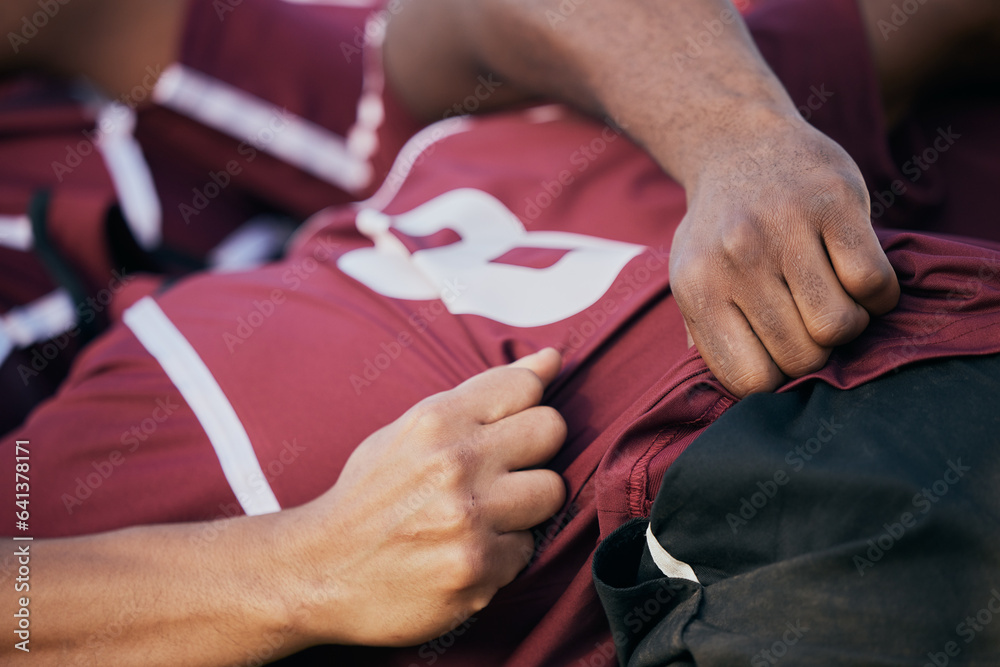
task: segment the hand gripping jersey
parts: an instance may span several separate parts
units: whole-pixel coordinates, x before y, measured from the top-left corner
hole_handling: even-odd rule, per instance
[[[574,665],[608,653],[610,632],[590,579],[590,559],[599,539],[633,517],[646,516],[670,463],[733,402],[686,343],[681,318],[669,291],[668,242],[684,210],[684,192],[613,127],[579,118],[555,106],[512,114],[445,121],[419,132],[401,154],[382,189],[364,203],[315,216],[286,260],[259,270],[192,277],[129,308],[122,324],[85,351],[60,393],[3,442],[30,440],[34,473],[46,480],[48,491],[33,498],[33,524],[37,537],[86,533],[139,523],[208,519],[239,513],[271,512],[305,502],[328,489],[356,444],[421,398],[548,344],[565,353],[565,368],[546,396],[570,424],[567,443],[550,465],[566,479],[569,501],[556,518],[536,529],[537,554],[530,566],[483,611],[449,636],[410,650],[328,649],[357,664]],[[998,253],[985,248],[905,233],[883,237],[904,288],[899,309],[875,322],[857,342],[836,353],[829,367],[809,377],[849,388],[921,359],[1000,352]]]
[[[347,664],[560,665],[609,664],[615,647],[591,580],[590,559],[599,540],[634,517],[646,516],[672,462],[734,402],[686,345],[681,318],[670,295],[667,262],[673,230],[684,212],[684,193],[612,126],[580,119],[554,106],[528,112],[437,124],[417,136],[389,172],[383,188],[365,203],[316,215],[286,260],[254,271],[199,276],[136,304],[117,327],[87,350],[59,394],[0,444],[1,454],[18,438],[33,442],[32,467],[47,480],[47,493],[33,498],[33,526],[38,537],[85,533],[139,523],[192,520],[272,511],[304,502],[329,488],[354,446],[421,398],[545,345],[556,345],[566,354],[566,367],[545,398],[570,423],[568,442],[550,465],[565,478],[570,497],[563,511],[535,531],[537,554],[529,567],[480,614],[445,637],[409,650],[327,649]],[[904,285],[901,306],[836,355],[828,368],[801,381],[819,380],[847,389],[923,359],[998,352],[997,253],[963,243],[903,233],[881,237]],[[841,88],[828,104],[869,108],[853,99]],[[808,109],[809,85],[792,90]],[[836,113],[823,129],[837,132]],[[0,492],[12,492],[11,480],[3,479]],[[890,160],[880,143],[871,152]],[[862,130],[845,121],[844,134]]]

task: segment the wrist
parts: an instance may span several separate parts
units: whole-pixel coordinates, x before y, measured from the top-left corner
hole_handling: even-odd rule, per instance
[[[647,148],[655,160],[691,194],[703,183],[715,180],[722,172],[729,178],[751,178],[781,156],[781,148],[792,138],[816,132],[801,116],[790,100],[748,100],[737,97],[705,103],[697,113],[697,122],[693,122],[677,136],[665,136],[662,140],[647,144]]]
[[[307,532],[294,529],[298,524],[295,514],[297,510],[286,510],[263,516],[236,518],[225,534],[232,538],[235,552],[244,556],[240,559],[241,587],[255,592],[245,609],[248,625],[258,629],[257,636],[262,644],[268,644],[276,654],[286,655],[320,642],[309,622],[313,613],[312,594],[304,561],[310,550],[304,543]]]
[[[350,561],[335,554],[339,541],[331,535],[337,530],[328,522],[329,514],[315,501],[269,516],[270,521],[264,540],[258,537],[256,541],[271,543],[263,561],[265,576],[270,572],[269,581],[283,630],[297,650],[318,644],[352,644],[350,630],[351,614],[357,611],[348,590],[352,580],[349,572],[345,577],[345,565]]]

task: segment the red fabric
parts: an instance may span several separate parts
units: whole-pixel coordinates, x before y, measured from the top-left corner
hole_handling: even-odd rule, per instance
[[[1000,206],[1000,190],[995,185],[1000,179],[1000,133],[997,129],[1000,101],[992,90],[982,90],[942,99],[922,100],[889,131],[882,111],[880,93],[868,38],[862,26],[856,0],[826,0],[817,3],[798,0],[758,0],[757,8],[746,17],[757,46],[808,121],[842,145],[860,166],[871,194],[873,222],[878,226],[952,234],[1000,242],[1000,227],[993,214]]]
[[[180,48],[180,61],[186,67],[248,93],[344,138],[354,123],[367,59],[370,73],[381,78],[377,51],[360,38],[370,8],[291,4],[278,0],[248,0],[219,14],[220,2],[191,0]],[[348,193],[243,142],[148,101],[153,91],[139,87],[126,102],[138,106],[136,133],[161,203],[163,246],[201,260],[227,236],[256,215],[282,215],[301,219],[329,205],[351,201],[367,193]],[[144,268],[113,258],[104,218],[118,197],[95,142],[98,138],[93,111],[76,98],[72,85],[26,76],[0,81],[0,215],[24,215],[32,196],[41,188],[53,191],[49,232],[54,245],[93,296],[110,285],[116,272],[134,276]],[[30,364],[46,340],[27,349],[15,351],[0,368],[0,398],[8,408],[0,415],[0,431],[12,428],[61,381],[79,346],[60,346],[59,358],[43,366]],[[0,246],[0,315],[52,293],[57,287],[34,254]],[[379,150],[372,158],[376,176],[368,190],[374,189],[400,146],[419,125],[388,94],[384,101],[392,123],[380,127]],[[172,277],[189,271],[187,264],[159,263],[157,270]],[[147,276],[140,291],[129,282],[129,295],[147,292],[156,279]],[[124,292],[117,292],[109,313],[117,314],[131,302],[117,302]],[[342,44],[356,45],[367,50],[344,54]],[[204,199],[205,188],[215,188],[216,197]],[[36,372],[25,383],[26,368]]]
[[[570,422],[568,442],[552,464],[565,478],[570,499],[564,512],[538,529],[539,556],[462,634],[406,650],[334,649],[348,664],[529,665],[599,664],[608,657],[608,631],[590,579],[590,557],[600,538],[629,517],[646,514],[667,466],[733,401],[688,348],[664,264],[674,227],[684,213],[684,194],[637,149],[598,125],[573,118],[543,122],[537,112],[484,119],[432,146],[384,209],[397,216],[457,188],[479,188],[499,198],[530,232],[567,231],[651,246],[625,268],[597,303],[581,313],[542,327],[510,327],[476,314],[450,314],[441,301],[383,298],[337,269],[336,259],[372,244],[355,229],[355,208],[319,215],[293,254],[282,263],[254,273],[192,278],[158,299],[160,304],[210,366],[246,427],[269,482],[284,506],[301,503],[326,489],[359,439],[429,394],[451,386],[474,373],[551,343],[566,350],[566,368],[546,397]],[[127,330],[120,326],[85,352],[60,394],[0,447],[25,436],[37,445],[32,455],[33,471],[46,480],[46,494],[32,498],[36,536],[84,533],[133,523],[205,519],[239,512],[202,428],[160,368]],[[857,342],[836,352],[831,366],[808,378],[850,387],[918,358],[1000,352],[997,252],[956,241],[902,233],[881,236],[904,287],[899,309],[875,322]],[[765,51],[802,103],[808,103],[810,87],[829,81],[837,93],[815,116],[816,124],[847,144],[873,184],[902,173],[869,113],[877,105],[866,51],[858,47],[857,18],[845,2],[801,3],[749,20]],[[925,197],[917,187],[884,215],[925,221],[935,229],[989,229],[995,217],[994,191],[963,189],[958,166],[997,167],[971,140],[956,143],[926,175],[943,174]],[[239,344],[229,338],[277,289],[283,301]],[[366,384],[351,383],[381,357],[397,355]],[[767,41],[781,36],[803,42],[785,53]],[[410,346],[393,348],[404,332],[414,337]],[[996,131],[985,123],[970,124],[977,134]],[[3,479],[0,494],[12,492],[10,479]],[[563,171],[573,177],[570,186],[559,181]],[[117,451],[121,464],[108,463]]]
[[[440,300],[384,298],[337,268],[339,259],[373,244],[355,228],[357,208],[332,211],[317,218],[286,261],[251,273],[193,277],[158,298],[159,304],[207,363],[246,428],[268,480],[283,507],[303,503],[329,487],[356,443],[424,396],[452,386],[479,371],[550,344],[566,350],[566,367],[546,398],[569,422],[568,442],[550,465],[565,478],[570,499],[562,514],[536,530],[540,549],[535,562],[442,652],[440,643],[406,650],[337,649],[343,659],[361,664],[407,665],[434,657],[439,665],[572,665],[606,650],[607,629],[590,581],[589,558],[599,539],[630,517],[646,514],[667,466],[733,401],[686,343],[679,313],[670,295],[665,261],[674,227],[684,213],[684,194],[641,151],[602,126],[573,116],[544,120],[538,111],[471,121],[418,156],[402,154],[416,166],[383,208],[398,221],[418,206],[464,188],[489,192],[518,215],[529,233],[521,247],[532,247],[530,234],[561,231],[642,244],[650,248],[627,264],[601,298],[582,312],[545,326],[513,327],[476,314],[451,314]],[[214,518],[239,511],[201,427],[157,364],[121,326],[85,352],[57,399],[41,408],[15,436],[38,443],[32,466],[52,490],[33,503],[38,535],[76,534],[136,523]],[[1000,255],[994,250],[913,234],[890,234],[883,239],[904,286],[899,309],[874,323],[858,342],[837,352],[833,366],[807,377],[852,386],[918,358],[1000,352]],[[574,179],[559,196],[539,199],[565,169]],[[573,154],[604,143],[594,160],[573,165]],[[444,217],[449,229],[462,230],[463,209],[458,207]],[[140,443],[129,435],[145,423],[151,430]],[[172,411],[162,422],[153,421],[166,404]],[[107,467],[114,454],[122,464]]]
[[[191,0],[180,49],[180,62],[189,68],[244,91],[343,137],[354,123],[363,76],[364,58],[359,53],[345,58],[342,44],[369,46],[357,37],[372,10],[366,8],[292,4],[277,0],[247,0],[220,15],[217,3],[207,0]],[[164,245],[202,258],[225,237],[254,215],[276,213],[303,218],[327,206],[347,202],[368,193],[347,193],[259,150],[248,150],[242,138],[232,138],[148,101],[152,91],[142,90],[126,102],[139,107],[135,135],[150,169],[162,205]],[[59,200],[66,189],[75,197],[112,202],[118,199],[103,160],[93,144],[95,119],[91,110],[77,100],[70,85],[26,76],[0,81],[0,215],[23,215],[33,194],[43,188],[52,190]],[[87,223],[85,233],[71,225],[54,230],[53,235],[72,265],[85,268],[88,279],[102,285],[117,267],[109,265],[103,232]],[[38,262],[32,255],[3,248],[13,272],[23,276],[18,286],[0,282],[0,312],[27,303],[55,288],[49,279],[25,280],[38,274]],[[374,157],[384,172],[399,147],[419,125],[393,99],[386,100],[394,125],[382,128],[381,152]],[[211,174],[224,173],[232,162],[240,170],[204,210],[191,214],[194,199],[212,182]],[[369,190],[380,183],[377,176]]]

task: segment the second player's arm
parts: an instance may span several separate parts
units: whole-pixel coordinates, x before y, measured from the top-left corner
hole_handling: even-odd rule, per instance
[[[426,0],[408,4],[391,21],[385,49],[389,79],[411,107],[431,119],[468,95],[482,71],[494,72],[508,82],[490,102],[503,103],[518,93],[554,96],[614,119],[687,189],[689,209],[673,240],[670,269],[673,292],[700,352],[721,381],[737,394],[774,389],[785,376],[798,376],[822,366],[831,348],[860,334],[870,315],[891,309],[898,296],[897,282],[870,226],[868,195],[859,170],[845,151],[802,119],[785,90],[759,54],[738,14],[728,0],[589,0],[580,4],[555,0]]]
[[[16,590],[19,563],[0,576],[0,614],[13,624],[22,605],[28,607],[29,653],[16,649],[14,633],[0,647],[0,660],[6,665],[54,666],[181,665],[192,667],[247,663],[279,657],[315,643],[412,646],[445,633],[487,604],[499,587],[508,584],[531,558],[535,542],[527,529],[547,519],[562,505],[565,494],[562,478],[551,470],[535,469],[556,453],[565,436],[565,424],[553,409],[539,405],[545,385],[559,372],[560,355],[551,349],[476,376],[452,390],[428,398],[368,438],[352,454],[334,487],[314,501],[276,514],[231,518],[212,523],[136,527],[92,536],[14,543],[28,546],[29,589]]]

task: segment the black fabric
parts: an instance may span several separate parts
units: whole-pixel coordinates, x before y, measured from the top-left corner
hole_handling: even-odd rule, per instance
[[[932,665],[1000,665],[1000,356],[935,361],[914,365],[849,391],[814,382],[785,394],[753,395],[731,408],[679,457],[664,479],[652,511],[652,531],[667,553],[692,567],[701,584],[662,577],[646,547],[645,522],[627,524],[603,541],[594,558],[595,583],[613,628],[621,662],[632,667],[652,665]],[[655,593],[664,588],[674,595],[665,603]],[[648,621],[636,622],[636,609],[643,609]]]
[[[88,294],[85,285],[70,264],[59,252],[49,238],[47,226],[50,198],[50,192],[43,190],[36,193],[31,200],[28,213],[31,224],[35,253],[54,282],[66,290],[74,304],[84,303]],[[98,316],[88,322],[78,319],[77,326],[80,331],[78,338],[81,345],[95,338],[99,332],[107,326],[106,318]]]

